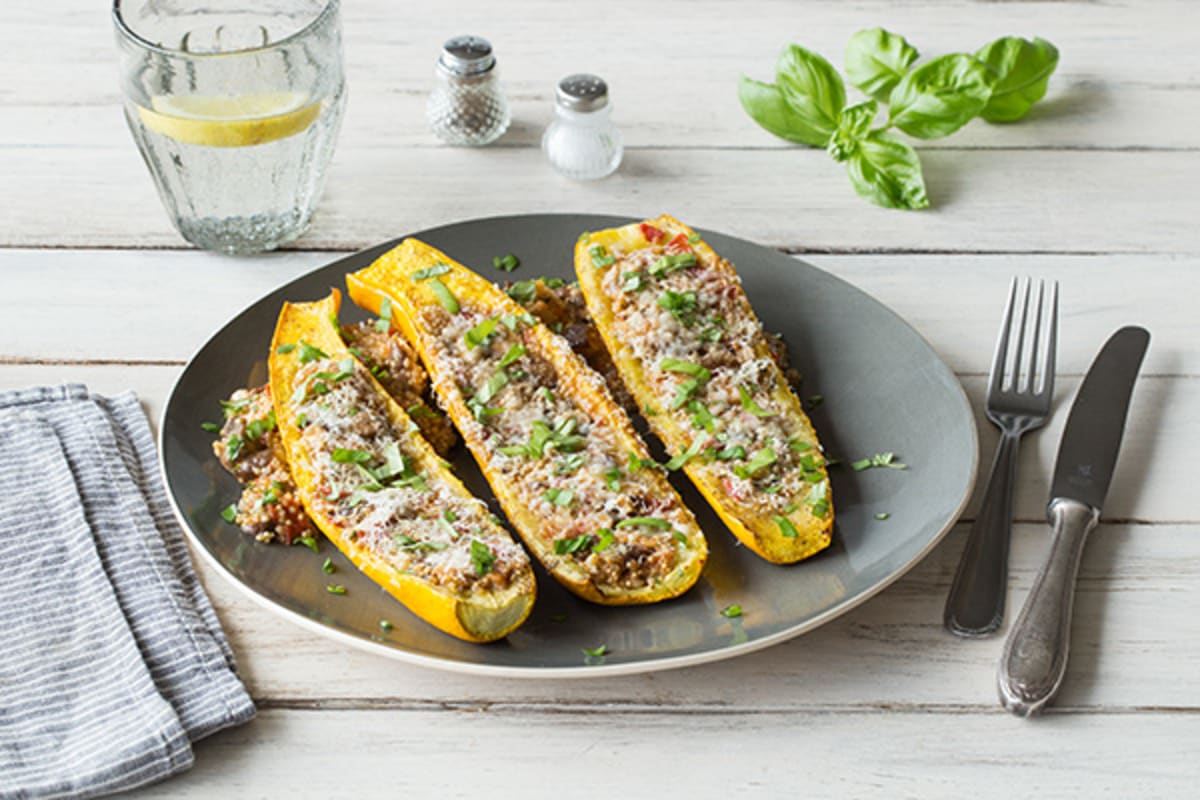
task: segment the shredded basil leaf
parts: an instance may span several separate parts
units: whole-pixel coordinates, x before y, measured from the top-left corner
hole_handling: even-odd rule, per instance
[[[485,343],[493,334],[498,324],[498,319],[494,318],[487,318],[482,321],[473,327],[464,334],[464,340],[470,350],[471,349]]]
[[[532,301],[536,298],[537,292],[536,281],[532,280],[526,280],[513,283],[506,291],[508,296],[520,303],[527,303]]]
[[[607,249],[604,245],[595,245],[590,248],[589,252],[593,266],[599,268],[605,268],[610,266],[615,263],[615,258]]]
[[[497,557],[487,545],[477,539],[473,539],[471,543],[470,552],[470,556],[478,575],[484,575],[491,571]]]
[[[772,519],[779,526],[782,536],[786,538],[797,538],[798,533],[792,523],[785,516],[773,516]]]
[[[511,252],[502,257],[493,257],[493,264],[495,268],[506,272],[510,272],[516,269],[520,263],[519,259]]]
[[[526,353],[526,349],[523,345],[518,343],[511,346],[506,352],[497,365],[502,368],[510,365]]]
[[[292,343],[286,343],[277,347],[275,351],[276,355],[285,355],[296,349],[296,344]]]
[[[347,591],[345,587],[341,585],[333,584],[327,584],[326,588],[328,593],[338,595],[345,595]]]
[[[232,503],[221,511],[221,515],[224,520],[230,523],[234,523],[237,516],[237,505]]]
[[[720,610],[720,616],[727,618],[737,618],[743,616],[743,610],[741,606],[736,604],[732,604]]]
[[[432,278],[430,282],[430,288],[441,304],[446,311],[451,314],[457,314],[460,310],[460,305],[447,286],[439,278]]]
[[[443,263],[439,263],[432,266],[416,270],[411,274],[411,280],[415,282],[424,280],[445,274],[451,271],[450,267]]]
[[[756,417],[765,418],[774,416],[774,412],[769,412],[763,409],[753,398],[752,394],[746,386],[739,386],[739,391],[742,407],[748,412]]]
[[[707,382],[711,377],[711,372],[706,368],[698,364],[688,361],[671,358],[663,358],[659,365],[661,370],[686,374],[691,376],[702,382]]]

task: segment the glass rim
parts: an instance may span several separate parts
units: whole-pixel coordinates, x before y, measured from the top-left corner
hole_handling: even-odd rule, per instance
[[[320,12],[307,23],[296,31],[277,41],[267,45],[212,53],[196,53],[170,48],[151,42],[136,32],[126,23],[121,10],[122,0],[113,0],[112,15],[117,31],[123,38],[144,49],[167,56],[198,59],[244,55],[271,51],[301,39],[327,20],[335,12],[340,4],[340,0],[327,0]]]

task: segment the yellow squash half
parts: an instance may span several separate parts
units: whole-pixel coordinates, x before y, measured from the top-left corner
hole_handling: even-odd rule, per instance
[[[667,449],[686,462],[681,466],[735,536],[750,549],[772,563],[794,563],[829,546],[834,513],[824,457],[813,426],[771,355],[762,328],[743,291],[733,265],[719,256],[686,225],[666,215],[640,223],[583,235],[576,245],[575,268],[587,306],[625,383]]]
[[[347,276],[350,295],[357,304],[377,314],[389,302],[393,322],[414,345],[429,373],[434,390],[474,456],[504,510],[528,548],[563,586],[584,599],[607,605],[651,603],[680,595],[695,583],[707,558],[707,543],[693,516],[652,460],[625,412],[613,402],[600,377],[573,352],[566,341],[536,320],[495,285],[425,243],[410,238],[365,269]]]
[[[284,304],[273,338],[269,360],[269,376],[277,423],[300,497],[310,517],[327,538],[361,570],[417,616],[446,633],[474,643],[496,640],[515,630],[528,617],[535,599],[535,582],[530,563],[518,546],[446,467],[403,410],[350,353],[336,330],[340,295],[337,291],[318,303]],[[339,380],[361,387],[377,401],[363,404],[379,411],[386,419],[367,420],[378,430],[392,431],[396,455],[403,459],[406,474],[419,475],[434,515],[444,513],[439,506],[459,508],[454,524],[472,536],[506,550],[513,566],[505,586],[487,585],[481,580],[458,589],[428,574],[418,574],[404,553],[424,546],[421,541],[385,530],[372,537],[337,517],[352,515],[353,505],[336,506],[323,495],[332,492],[329,475],[321,472],[321,421],[308,419],[306,399],[316,387],[332,398]],[[322,364],[338,363],[322,375],[312,375],[317,357]],[[358,503],[369,503],[384,492],[362,492]],[[427,550],[446,550],[451,544],[430,541]],[[481,565],[490,566],[491,551],[480,551]],[[449,527],[431,516],[436,532]],[[347,449],[324,463],[346,459]],[[353,408],[354,415],[375,412]],[[394,524],[412,524],[411,518]]]

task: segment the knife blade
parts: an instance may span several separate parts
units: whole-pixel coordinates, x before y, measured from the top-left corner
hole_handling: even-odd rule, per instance
[[[1082,382],[1062,435],[1050,495],[1050,504],[1057,498],[1071,498],[1096,509],[1102,508],[1115,466],[1134,384],[1150,339],[1148,331],[1137,327],[1126,327],[1115,333],[1102,348]]]
[[[1003,706],[1021,717],[1038,713],[1057,692],[1065,674],[1069,650],[1069,635],[1075,583],[1086,537],[1096,525],[1113,475],[1136,378],[1151,338],[1145,329],[1129,326],[1116,331],[1104,345],[1082,381],[1062,435],[1046,514],[1054,532],[1049,555],[1006,642],[998,672],[998,688]]]

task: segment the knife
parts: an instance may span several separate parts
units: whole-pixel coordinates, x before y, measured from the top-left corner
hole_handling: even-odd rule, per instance
[[[1046,516],[1054,531],[1049,558],[1036,579],[1003,650],[998,675],[1000,698],[1005,708],[1023,718],[1038,713],[1057,692],[1066,670],[1074,588],[1086,536],[1097,525],[1116,462],[1133,387],[1151,336],[1140,327],[1126,327],[1117,331],[1104,345],[1081,384],[1062,435]]]

